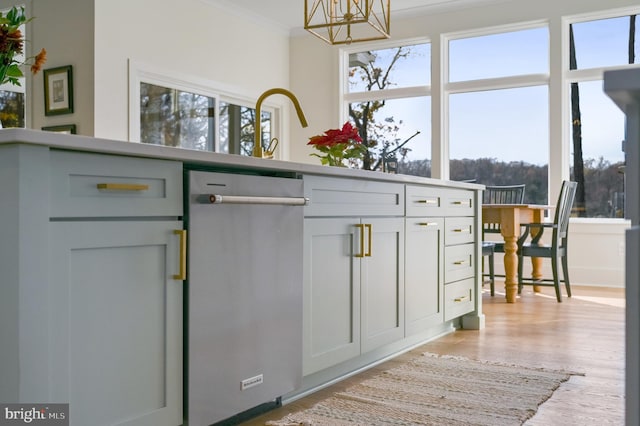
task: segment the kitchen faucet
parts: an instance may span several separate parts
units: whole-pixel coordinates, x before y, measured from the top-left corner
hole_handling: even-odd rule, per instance
[[[255,121],[254,132],[255,134],[253,151],[252,155],[255,157],[264,158],[271,158],[277,144],[277,138],[275,141],[276,143],[270,151],[271,143],[266,152],[262,147],[261,138],[262,133],[261,130],[261,106],[264,99],[273,94],[281,94],[290,98],[295,108],[302,127],[307,127],[308,125],[305,116],[296,97],[288,90],[281,88],[275,88],[265,91],[258,99],[256,105]]]

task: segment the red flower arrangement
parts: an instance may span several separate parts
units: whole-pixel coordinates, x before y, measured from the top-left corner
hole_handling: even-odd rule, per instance
[[[319,157],[323,165],[347,167],[349,163],[354,163],[361,158],[368,149],[363,144],[357,128],[353,126],[350,122],[346,122],[341,129],[332,129],[328,130],[322,135],[317,135],[310,138],[308,145],[311,145],[323,154],[313,153],[309,155]]]

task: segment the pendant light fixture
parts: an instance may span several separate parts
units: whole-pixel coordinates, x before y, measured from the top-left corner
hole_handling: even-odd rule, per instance
[[[332,45],[344,44],[390,38],[390,0],[305,0],[305,21],[304,28],[321,39]]]

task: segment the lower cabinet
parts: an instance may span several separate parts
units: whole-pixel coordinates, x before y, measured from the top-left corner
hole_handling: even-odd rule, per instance
[[[386,218],[306,218],[304,234],[304,267],[303,374],[307,375],[347,360],[386,344],[404,338],[404,219],[399,217]]]
[[[444,218],[422,217],[407,217],[406,222],[405,282],[405,300],[406,336],[412,335],[426,330],[432,326],[440,324],[444,321],[443,308],[443,270]]]
[[[69,402],[71,425],[159,425],[174,426],[182,424],[182,309],[183,283],[180,279],[180,237],[173,231],[182,229],[182,221],[60,221],[50,223],[50,296],[51,305],[49,322],[51,375],[50,380],[52,402]]]

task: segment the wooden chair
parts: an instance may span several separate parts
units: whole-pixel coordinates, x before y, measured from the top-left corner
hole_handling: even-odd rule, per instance
[[[554,223],[533,223],[523,225],[525,229],[518,241],[518,289],[520,293],[524,285],[554,286],[558,303],[562,302],[560,282],[564,282],[568,297],[571,297],[567,257],[568,235],[569,219],[576,192],[577,182],[564,181],[561,190],[556,207]],[[539,257],[551,259],[553,279],[541,279],[523,278],[523,257]],[[544,246],[539,243],[545,228],[552,228],[551,246]],[[560,280],[558,274],[558,265],[561,261],[564,279]],[[532,230],[538,230],[529,243],[524,243]]]
[[[494,263],[495,243],[488,241],[482,241],[482,256],[488,256],[489,272],[488,274],[483,274],[483,277],[488,275],[490,284],[490,293],[493,297],[495,293],[495,284]]]
[[[501,186],[486,186],[483,196],[483,204],[522,204],[524,200],[525,184]],[[500,242],[484,241],[484,235],[488,233],[500,234],[500,223],[483,223],[483,240],[482,251],[483,257],[488,255],[489,270],[489,274],[483,273],[483,277],[489,277],[491,296],[494,296],[495,288],[494,284],[496,275],[494,272],[494,253],[504,253],[504,243]]]

